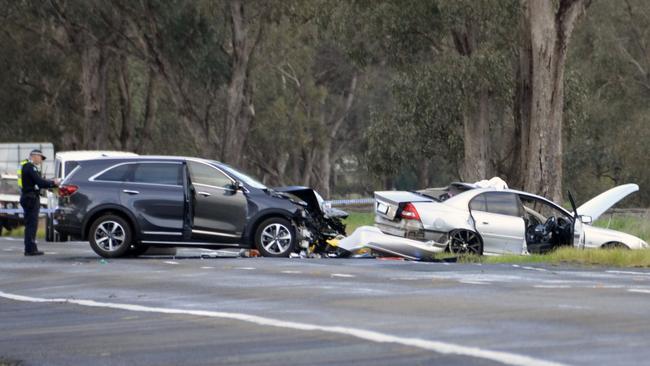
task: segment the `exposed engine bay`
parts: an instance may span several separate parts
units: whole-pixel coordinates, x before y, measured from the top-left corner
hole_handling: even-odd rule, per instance
[[[315,256],[335,252],[336,248],[331,246],[328,242],[333,239],[340,239],[346,235],[345,226],[342,220],[348,217],[348,213],[342,210],[330,207],[326,203],[322,197],[314,190],[307,187],[295,186],[275,188],[274,190],[284,195],[294,203],[304,207],[304,213],[302,217],[295,218],[295,222],[300,254],[304,256]]]

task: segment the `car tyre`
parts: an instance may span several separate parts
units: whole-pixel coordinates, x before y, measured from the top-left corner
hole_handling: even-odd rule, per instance
[[[468,230],[454,230],[449,235],[449,243],[448,248],[451,253],[461,255],[469,255],[467,254],[479,255],[483,255],[483,244],[479,234]]]
[[[255,232],[255,244],[262,256],[269,257],[288,257],[294,251],[297,240],[294,228],[290,221],[279,217],[273,217],[262,222],[257,228]]]
[[[100,217],[94,221],[89,230],[89,241],[92,249],[99,255],[105,258],[114,258],[121,257],[127,254],[131,248],[133,233],[130,224],[120,216],[109,214]]]

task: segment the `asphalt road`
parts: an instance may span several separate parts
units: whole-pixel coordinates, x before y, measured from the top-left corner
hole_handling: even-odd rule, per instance
[[[650,270],[501,265],[429,263],[367,259],[281,259],[216,257],[201,259],[202,250],[180,250],[177,257],[100,260],[85,243],[40,244],[47,254],[42,257],[23,257],[21,241],[0,239],[0,365],[172,365],[255,364],[264,365],[325,364],[394,365],[398,364],[447,365],[558,365],[643,365],[650,357]]]

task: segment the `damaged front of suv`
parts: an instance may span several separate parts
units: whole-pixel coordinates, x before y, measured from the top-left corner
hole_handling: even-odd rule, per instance
[[[311,188],[299,186],[290,186],[284,187],[274,188],[274,191],[284,196],[295,204],[303,208],[301,216],[294,219],[294,225],[296,226],[297,242],[298,244],[296,250],[302,256],[314,257],[323,255],[331,252],[335,249],[330,246],[329,241],[333,239],[339,239],[346,235],[345,226],[342,221],[348,216],[347,212],[332,207],[327,204],[317,191]]]

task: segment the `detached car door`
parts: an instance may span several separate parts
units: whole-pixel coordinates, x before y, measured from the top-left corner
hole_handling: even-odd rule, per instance
[[[230,243],[237,242],[241,240],[247,221],[247,198],[241,190],[236,189],[235,181],[216,167],[207,163],[192,161],[187,161],[191,185],[193,219],[192,220],[192,239],[211,242]]]
[[[147,161],[124,165],[122,169],[128,168],[120,193],[121,202],[134,213],[141,229],[141,236],[146,240],[178,241],[182,238],[185,208],[185,193],[183,183],[183,162],[151,162]]]
[[[525,246],[525,224],[521,213],[522,211],[518,198],[515,194],[507,192],[485,192],[475,197],[470,203],[470,207],[471,213],[475,221],[475,226],[483,240],[483,248],[484,252],[493,253],[508,253],[521,254]]]

